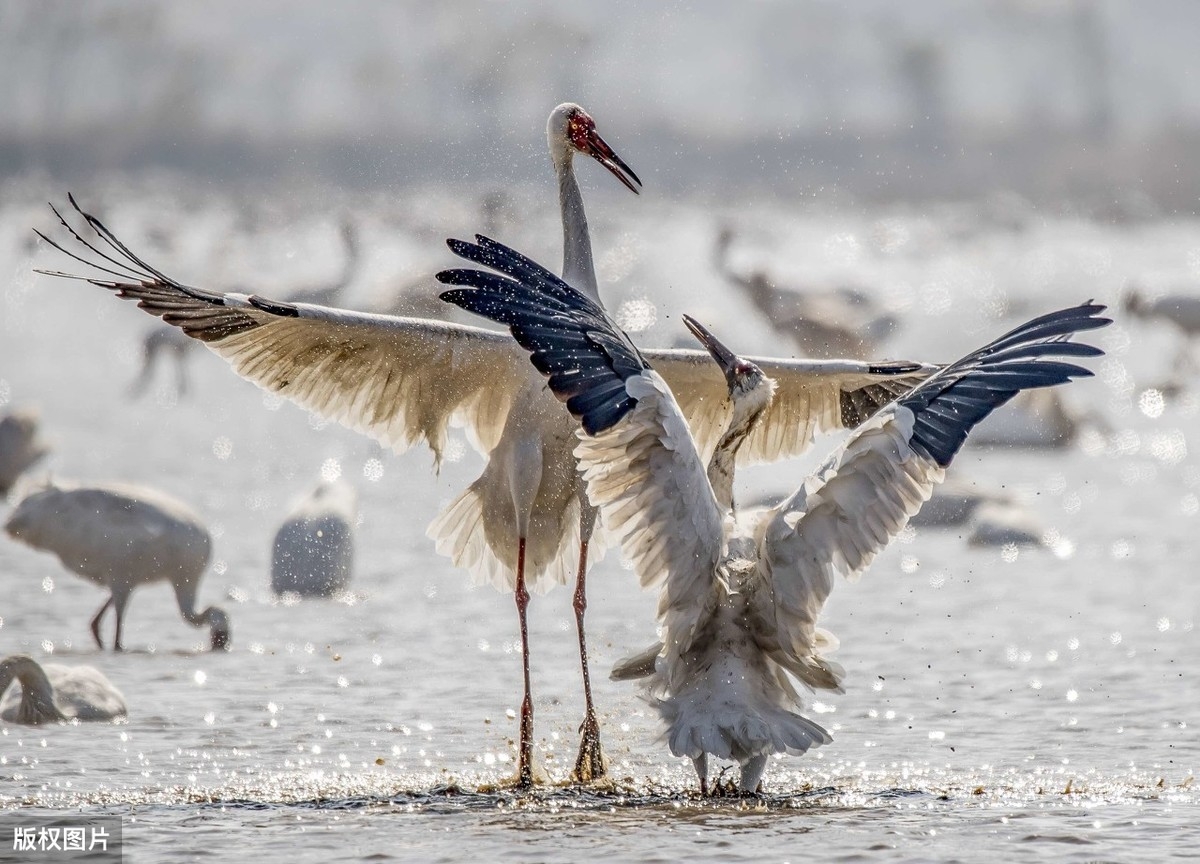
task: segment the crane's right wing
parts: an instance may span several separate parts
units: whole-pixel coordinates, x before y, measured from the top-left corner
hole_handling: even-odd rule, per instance
[[[442,293],[443,299],[510,327],[516,341],[530,352],[533,365],[548,378],[549,387],[583,426],[576,452],[592,503],[600,509],[606,528],[620,538],[622,550],[646,587],[660,586],[659,614],[675,639],[687,639],[711,594],[716,563],[722,551],[724,519],[684,417],[668,386],[603,309],[548,271],[512,250],[482,236],[476,244],[448,241],[457,255],[500,271],[503,276],[469,268],[439,272],[438,280],[459,287]]]
[[[807,451],[817,435],[834,430],[856,428],[880,408],[910,390],[938,369],[935,365],[903,361],[810,360],[752,356],[745,358],[759,366],[778,385],[771,403],[738,450],[738,464],[754,464],[798,456]],[[644,357],[666,381],[688,421],[701,455],[709,454],[725,428],[729,408],[728,389],[721,371],[705,351],[684,349],[643,350]]]
[[[804,680],[817,652],[816,620],[837,575],[853,580],[898,533],[929,496],[972,428],[992,411],[1023,390],[1057,385],[1092,372],[1057,358],[1096,357],[1104,352],[1090,345],[1067,341],[1071,334],[1108,325],[1110,319],[1099,317],[1105,306],[1088,303],[1038,317],[950,365],[867,421],[792,495],[771,512],[760,552],[769,567],[781,661]]]
[[[156,270],[134,254],[96,218],[82,211],[71,197],[71,204],[100,240],[90,243],[53,207],[64,228],[83,248],[78,255],[38,231],[38,235],[64,254],[114,279],[90,278],[52,271],[49,275],[81,279],[138,302],[139,307],[203,343],[227,361],[239,375],[319,415],[367,435],[399,452],[424,440],[439,460],[451,421],[464,423],[480,451],[487,454],[498,441],[513,400],[529,376],[525,352],[504,334],[445,322],[360,313],[301,303],[283,303],[252,295],[212,292],[186,286]]]

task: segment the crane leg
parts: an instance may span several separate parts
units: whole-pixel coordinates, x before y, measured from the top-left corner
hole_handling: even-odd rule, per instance
[[[146,391],[152,380],[154,369],[157,363],[157,348],[149,342],[144,342],[142,367],[136,380],[131,383],[128,393],[129,397],[136,400],[140,398]]]
[[[708,789],[707,770],[707,754],[703,753],[698,757],[694,757],[693,760],[694,767],[699,778],[700,792],[702,796],[707,796],[709,791]]]
[[[101,620],[106,611],[112,606],[114,601],[111,595],[110,596],[95,615],[91,621],[90,628],[98,647],[103,651],[104,647],[100,633],[100,626]]]
[[[119,652],[124,650],[122,642],[123,620],[129,595],[120,595],[113,598],[116,615],[116,626],[114,642],[114,650]]]
[[[177,386],[177,394],[179,398],[183,398],[188,395],[189,385],[189,379],[187,363],[187,353],[186,348],[181,348],[176,350],[175,360],[176,364]]]
[[[752,758],[741,766],[741,775],[739,781],[739,791],[748,794],[758,794],[761,789],[761,780],[767,764],[768,758],[766,754],[761,754]]]
[[[587,604],[585,580],[587,565],[588,543],[585,539],[580,545],[580,555],[577,582],[573,603],[576,619],[585,698],[585,718],[580,728],[581,738],[580,748],[572,777],[576,782],[587,783],[604,778],[607,772],[606,760],[601,747],[599,724],[595,712],[591,693],[589,665],[585,637],[584,618]]]
[[[524,694],[521,709],[519,733],[517,782],[520,787],[529,787],[533,785],[532,755],[533,720],[533,707],[531,693],[527,618],[526,613],[530,598],[525,582],[524,566],[526,540],[522,536],[519,540],[515,598],[519,617],[522,651]]]

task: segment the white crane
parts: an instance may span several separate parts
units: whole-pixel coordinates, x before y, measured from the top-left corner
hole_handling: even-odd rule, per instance
[[[581,427],[576,452],[589,494],[644,586],[658,586],[663,642],[622,666],[624,675],[648,674],[653,703],[668,726],[666,735],[672,754],[690,757],[706,792],[708,755],[741,764],[740,790],[756,791],[771,753],[798,753],[831,740],[824,729],[799,714],[794,678],[813,689],[840,689],[841,669],[824,656],[835,642],[815,624],[836,575],[855,579],[928,498],[975,423],[1023,389],[1050,386],[1092,373],[1055,357],[1097,357],[1100,349],[1067,340],[1073,333],[1106,325],[1102,305],[1086,304],[1037,318],[946,367],[877,413],[792,494],[774,507],[744,514],[733,506],[732,482],[737,453],[772,402],[776,384],[757,365],[730,352],[694,321],[687,321],[724,372],[733,408],[706,467],[670,387],[600,306],[518,253],[480,236],[477,244],[449,241],[456,254],[506,275],[468,269],[443,271],[438,280],[458,287],[441,295],[450,302],[507,326]]]
[[[54,553],[66,568],[110,591],[110,595],[91,621],[91,630],[98,646],[103,649],[100,626],[103,615],[113,606],[116,622],[113,650],[122,650],[123,619],[130,596],[135,587],[159,581],[172,584],[181,616],[192,626],[208,625],[212,650],[227,649],[230,631],[227,613],[213,605],[197,613],[195,606],[199,585],[210,558],[211,536],[196,514],[185,503],[154,489],[122,484],[71,487],[50,484],[29,493],[14,509],[3,528],[11,537],[36,549]]]
[[[576,578],[575,604],[582,667],[587,670],[586,645],[582,637],[585,597],[583,580],[595,516],[583,500],[572,451],[574,426],[529,366],[525,353],[510,337],[494,331],[440,321],[369,314],[196,289],[181,284],[136,256],[94,217],[79,210],[72,197],[71,204],[102,241],[90,243],[55,210],[67,231],[94,259],[88,260],[41,236],[65,254],[113,278],[90,279],[204,343],[230,363],[238,374],[310,411],[361,432],[400,452],[423,440],[439,461],[451,421],[463,423],[475,447],[489,459],[482,475],[434,521],[429,530],[440,550],[471,572],[476,581],[514,589],[522,623],[529,593]],[[745,462],[768,461],[804,453],[818,432],[853,426],[930,373],[933,367],[903,362],[822,361],[755,358],[779,382],[776,398],[739,453]],[[673,387],[702,449],[712,446],[724,423],[726,385],[704,351],[655,350],[646,353]],[[589,116],[556,110],[547,131],[559,166],[568,151],[552,141],[568,138],[622,178],[625,169],[595,132]],[[571,263],[592,260],[576,180],[562,168],[561,197],[564,215],[564,270],[589,272],[591,268]],[[604,767],[588,677],[585,671],[585,720],[575,774],[582,779],[598,776]],[[531,783],[532,700],[523,699],[517,781]],[[529,692],[526,627],[522,626],[526,697]]]
[[[1193,352],[1195,339],[1200,335],[1200,296],[1177,293],[1151,297],[1139,287],[1131,286],[1124,297],[1124,311],[1143,320],[1157,320],[1169,323],[1178,329],[1185,339],[1175,361],[1177,369],[1194,370],[1197,362]]]
[[[38,437],[38,413],[28,409],[19,409],[7,413],[0,418],[0,496],[6,495],[15,483],[19,476],[43,458],[49,451],[48,446]]]
[[[349,483],[340,480],[322,482],[296,503],[275,535],[272,554],[271,588],[277,594],[293,592],[302,596],[329,597],[348,588],[352,573],[354,546],[354,528],[357,517],[357,492]]]
[[[846,287],[793,290],[778,287],[762,270],[745,274],[735,271],[729,262],[728,250],[733,238],[732,228],[723,227],[718,233],[714,251],[714,267],[731,284],[743,291],[750,301],[778,332],[789,337],[805,356],[824,357],[870,357],[876,350],[876,345],[894,330],[897,324],[896,318],[875,306],[867,295],[855,288]]]
[[[0,720],[29,725],[76,720],[83,722],[115,720],[127,716],[126,703],[121,693],[102,672],[91,666],[40,665],[27,654],[8,655],[0,663]],[[9,687],[15,679],[20,687]]]

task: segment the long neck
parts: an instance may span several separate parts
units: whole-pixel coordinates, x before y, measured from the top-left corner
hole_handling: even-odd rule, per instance
[[[196,587],[190,580],[186,582],[181,582],[174,585],[178,605],[181,616],[192,626],[199,626],[208,623],[208,614],[210,610],[206,609],[201,612],[195,611]]]
[[[346,255],[341,276],[335,286],[338,292],[344,291],[352,282],[356,274],[359,262],[359,249],[354,229],[346,225],[343,230],[343,237]]]
[[[18,708],[16,718],[17,722],[27,724],[61,721],[65,719],[54,703],[54,693],[53,688],[43,669],[29,656],[13,656],[0,661],[0,695],[4,692],[15,678],[19,680],[22,690],[21,702]]]
[[[761,408],[757,407],[748,411],[735,401],[730,424],[718,442],[707,467],[707,476],[718,503],[723,508],[729,510],[736,509],[733,497],[733,485],[737,453],[761,412]]]
[[[564,280],[595,301],[600,301],[594,266],[588,226],[581,192],[573,168],[572,154],[568,151],[553,159],[559,186],[559,194],[563,231],[563,257],[562,276]]]

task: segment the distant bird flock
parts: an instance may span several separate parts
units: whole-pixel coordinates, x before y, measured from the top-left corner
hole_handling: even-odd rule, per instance
[[[1010,499],[954,481],[935,493],[972,429],[1006,402],[1014,405],[988,436],[992,445],[1045,447],[1068,445],[1080,424],[1049,388],[1092,374],[1086,363],[1102,353],[1079,336],[1109,323],[1098,303],[1047,311],[947,365],[871,359],[899,322],[853,286],[781,288],[761,271],[745,271],[731,263],[732,226],[718,230],[713,270],[767,318],[786,343],[756,355],[733,350],[702,322],[680,313],[697,349],[637,346],[604,309],[574,156],[588,155],[635,194],[643,185],[580,106],[565,102],[551,112],[545,133],[558,190],[563,239],[560,276],[483,234],[449,247],[473,266],[442,271],[443,301],[508,327],[511,335],[443,319],[362,313],[334,308],[358,272],[361,250],[352,219],[343,221],[345,269],[331,285],[293,291],[289,301],[189,287],[152,266],[70,198],[70,209],[54,209],[62,230],[41,237],[87,271],[50,274],[85,280],[137,305],[163,322],[147,333],[135,395],[145,392],[164,350],[178,358],[176,390],[186,396],[185,347],[199,341],[260,387],[398,451],[424,443],[440,461],[451,421],[465,425],[485,461],[484,470],[428,525],[433,547],[479,582],[513,594],[524,670],[513,785],[524,789],[542,780],[533,757],[533,704],[527,621],[532,595],[571,582],[585,706],[572,782],[600,782],[609,772],[591,689],[585,626],[588,570],[615,542],[643,588],[656,591],[660,642],[628,648],[611,677],[639,684],[661,722],[670,754],[692,760],[702,795],[711,791],[710,759],[739,764],[741,794],[760,792],[771,755],[799,755],[833,740],[828,730],[802,713],[802,691],[842,690],[845,671],[831,657],[838,640],[819,625],[822,608],[838,578],[856,579],[908,524],[973,526],[972,543],[1038,543],[1038,527]],[[126,647],[125,615],[135,587],[163,580],[173,586],[180,618],[206,630],[212,650],[230,649],[233,629],[226,611],[198,601],[212,552],[211,534],[190,506],[154,489],[117,483],[17,482],[48,453],[35,413],[21,409],[0,417],[0,494],[11,497],[3,528],[10,539],[56,555],[64,567],[109,592],[89,626],[99,649]],[[358,504],[353,485],[322,481],[297,501],[274,535],[269,586],[276,594],[331,598],[351,586]],[[93,667],[41,666],[27,655],[0,659],[0,720],[27,724],[122,719],[129,709],[119,691]],[[749,508],[737,505],[736,468],[800,455],[824,432],[854,430],[823,464],[788,493]],[[1170,318],[1190,337],[1197,330],[1186,302],[1130,294],[1130,314]]]

